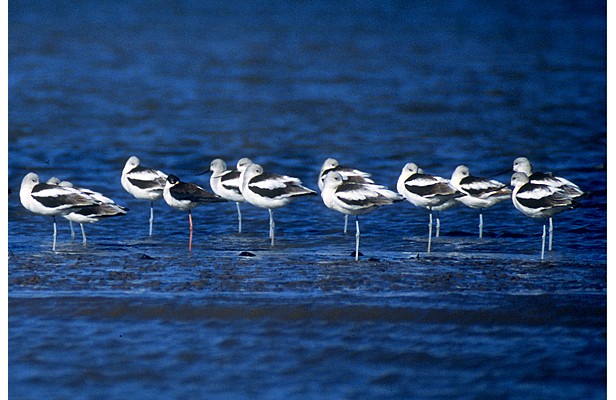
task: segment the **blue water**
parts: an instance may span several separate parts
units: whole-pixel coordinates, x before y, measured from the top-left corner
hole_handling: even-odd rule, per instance
[[[9,2],[9,151],[8,170],[9,394],[11,398],[426,398],[605,398],[607,361],[606,2],[489,2],[477,1],[438,2],[170,2]],[[526,155],[538,170],[552,171],[579,184],[588,194],[577,208],[555,217],[554,249],[540,262],[541,224],[522,215],[507,200],[484,213],[484,239],[477,239],[478,212],[460,206],[441,214],[441,233],[427,255],[427,213],[404,201],[361,217],[361,261],[353,261],[354,234],[342,235],[343,217],[326,208],[318,197],[302,199],[276,212],[277,246],[269,248],[267,212],[244,204],[244,234],[236,234],[235,204],[218,204],[194,209],[194,250],[188,253],[188,216],[159,202],[155,206],[154,237],[148,238],[148,204],[132,198],[120,185],[120,171],[129,155],[138,155],[144,163],[208,188],[208,175],[200,175],[217,156],[231,164],[248,156],[269,171],[296,176],[314,190],[321,163],[329,156],[371,173],[377,182],[393,188],[404,163],[415,162],[429,173],[449,177],[456,165],[467,164],[473,174],[508,181],[513,158]],[[71,239],[67,221],[59,221],[57,253],[51,251],[52,220],[29,213],[19,204],[19,182],[31,170],[45,180],[53,175],[104,193],[129,209],[128,215],[86,226],[88,245]]]

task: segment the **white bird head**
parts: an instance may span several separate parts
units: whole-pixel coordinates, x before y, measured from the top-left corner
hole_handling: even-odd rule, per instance
[[[530,175],[532,170],[532,165],[530,161],[525,157],[517,157],[513,162],[513,171],[516,172],[521,172]]]
[[[330,172],[326,174],[324,181],[324,189],[329,187],[331,188],[335,188],[340,186],[344,181],[344,180],[343,176],[339,173],[334,171],[330,171]]]
[[[521,172],[515,172],[511,177],[511,186],[515,187],[519,187],[529,182],[529,178],[528,177],[525,173]]]
[[[322,165],[321,169],[321,173],[322,172],[326,170],[335,168],[339,166],[340,165],[338,161],[339,160],[337,160],[333,158],[327,158]]]
[[[253,164],[252,160],[248,158],[240,158],[242,159],[238,160],[236,167],[237,171],[242,172],[250,165]]]
[[[31,190],[33,187],[40,183],[39,178],[37,174],[33,172],[29,172],[22,180],[21,187],[22,189],[27,188]]]
[[[451,182],[455,185],[460,183],[460,181],[466,177],[470,176],[470,171],[468,167],[464,165],[460,165],[455,168],[455,169],[452,175]]]
[[[222,159],[218,158],[212,161],[210,165],[210,171],[211,171],[215,174],[221,173],[221,172],[225,171],[227,167],[225,162]]]
[[[406,164],[405,164],[401,172],[401,174],[399,179],[403,180],[403,181],[416,174],[419,173],[420,169],[415,163],[408,163]]]
[[[256,176],[263,174],[264,171],[262,166],[258,164],[251,163],[246,167],[245,171],[245,175],[246,179],[250,179]]]
[[[412,163],[409,163],[405,164],[404,169],[412,174],[418,173],[419,172],[419,168],[417,164],[410,162]]]
[[[124,174],[132,170],[140,165],[140,161],[138,157],[134,156],[131,156],[126,162],[123,171]]]

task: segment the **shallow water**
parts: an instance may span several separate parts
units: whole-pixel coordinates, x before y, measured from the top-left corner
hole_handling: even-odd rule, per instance
[[[364,3],[202,2],[123,4],[32,2],[9,3],[9,160],[8,164],[9,392],[10,398],[425,398],[604,398],[606,394],[607,225],[606,160],[606,4],[591,2],[486,4],[478,1],[443,3]],[[342,234],[343,217],[327,209],[316,196],[276,211],[276,247],[269,247],[267,212],[243,204],[244,234],[236,234],[235,204],[218,204],[194,209],[194,250],[188,254],[187,214],[156,203],[154,237],[148,238],[148,204],[131,198],[120,186],[120,172],[129,155],[138,155],[143,163],[208,187],[208,175],[197,176],[218,156],[232,164],[246,155],[273,172],[296,176],[314,190],[321,162],[329,156],[373,174],[376,181],[393,188],[404,163],[414,161],[428,172],[446,177],[462,162],[475,174],[508,181],[513,158],[527,155],[538,170],[551,170],[579,184],[588,194],[577,208],[555,217],[554,249],[540,262],[541,224],[518,213],[508,200],[484,212],[484,239],[477,239],[478,213],[462,206],[441,213],[441,235],[426,254],[428,214],[404,201],[360,217],[362,259],[353,261],[354,233]],[[130,209],[127,215],[86,226],[88,246],[71,239],[67,221],[58,221],[58,252],[51,252],[52,220],[29,213],[19,203],[19,183],[32,170],[45,179],[56,176],[102,192]]]

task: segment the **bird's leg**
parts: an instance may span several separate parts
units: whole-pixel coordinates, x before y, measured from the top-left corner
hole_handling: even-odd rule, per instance
[[[151,237],[153,233],[153,228],[154,212],[153,207],[154,203],[152,200],[151,203],[150,215],[149,224],[149,236]]]
[[[541,256],[541,260],[545,259],[544,258],[545,247],[546,231],[546,227],[544,223],[543,228],[542,241]]]
[[[238,215],[238,233],[242,233],[242,218],[241,214],[240,203],[238,202],[236,202],[237,211]]]
[[[191,251],[192,249],[193,228],[193,225],[191,212],[190,208],[188,212],[189,222],[189,228],[190,232],[189,237],[189,249],[187,250]]]
[[[69,220],[69,224],[71,232],[71,239],[74,240],[75,238],[75,234],[73,226],[72,221]]]
[[[436,215],[436,232],[435,237],[437,237],[437,239],[440,235],[440,220],[438,212]]]
[[[479,214],[479,238],[481,239],[483,235],[482,236],[483,226],[483,216],[481,211]]]
[[[343,233],[346,234],[347,234],[348,217],[348,216],[346,213],[345,215],[344,229]]]
[[[355,261],[358,261],[359,257],[359,248],[360,234],[358,218],[358,215],[356,215],[356,242],[355,257]]]
[[[551,216],[549,219],[549,235],[548,250],[551,251],[552,251],[552,247],[553,229],[553,220]]]
[[[430,211],[429,218],[429,231],[428,244],[427,253],[430,253],[431,249],[432,230],[432,219],[433,219],[432,215],[432,211]]]
[[[271,241],[271,245],[273,248],[274,244],[274,236],[275,224],[273,216],[273,212],[272,209],[268,209],[270,218],[270,226],[269,224],[270,229],[270,233],[269,233]]]
[[[56,239],[57,233],[56,220],[54,215],[53,217],[53,234],[52,251],[54,251],[55,253],[56,247]]]
[[[83,224],[80,224],[81,228],[82,236],[82,241],[84,248],[86,245],[86,236],[84,226]]]

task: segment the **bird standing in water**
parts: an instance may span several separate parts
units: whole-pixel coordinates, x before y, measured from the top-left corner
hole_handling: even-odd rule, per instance
[[[149,236],[153,235],[154,205],[154,201],[162,198],[167,176],[164,172],[154,169],[141,166],[139,158],[135,156],[131,156],[127,161],[122,172],[121,181],[123,188],[137,199],[146,200],[150,200]]]
[[[177,176],[170,174],[167,178],[167,183],[164,188],[163,196],[167,204],[171,207],[185,211],[188,211],[189,225],[189,251],[192,251],[193,225],[191,209],[203,204],[215,202],[223,202],[227,200],[207,191],[193,183],[181,182]]]

